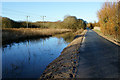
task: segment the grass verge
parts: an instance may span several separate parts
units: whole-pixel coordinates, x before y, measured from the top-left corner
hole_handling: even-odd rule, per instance
[[[116,39],[109,35],[105,35],[99,30],[93,29],[93,31],[94,31],[101,36],[110,41],[114,43],[115,44],[120,46],[120,41],[116,40]]]

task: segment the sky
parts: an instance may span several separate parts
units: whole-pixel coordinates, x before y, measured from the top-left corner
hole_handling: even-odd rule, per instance
[[[86,20],[87,22],[91,22],[98,21],[97,15],[97,11],[100,9],[101,9],[103,2],[2,2],[2,15],[3,17],[7,17],[16,21],[26,21],[27,19],[26,15],[27,16],[31,16],[28,19],[28,20],[33,22],[38,21],[43,21],[42,15],[43,16],[47,16],[44,19],[44,21],[56,21],[60,20],[63,21],[64,17],[64,16],[68,15],[72,16],[76,16],[79,20],[79,18],[82,19]]]

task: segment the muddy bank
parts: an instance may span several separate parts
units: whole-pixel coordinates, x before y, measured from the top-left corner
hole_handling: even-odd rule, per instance
[[[80,45],[84,36],[86,32],[86,30],[85,30],[80,34],[78,34],[72,42],[62,51],[61,55],[48,65],[46,69],[41,76],[40,79],[45,78],[49,79],[50,78],[75,78],[77,70],[76,67],[78,66],[79,56],[78,56]]]
[[[47,29],[33,28],[5,28],[3,29],[2,30],[2,44],[10,43],[14,42],[18,41],[17,42],[22,40],[29,39],[38,38],[43,37],[41,38],[45,37],[49,37],[52,36],[56,34],[60,34],[68,32],[69,32],[73,31],[69,29]]]

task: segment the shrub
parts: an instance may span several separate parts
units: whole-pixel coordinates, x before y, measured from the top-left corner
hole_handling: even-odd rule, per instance
[[[87,26],[88,27],[91,29],[95,28],[93,27],[95,26],[91,23],[88,23]]]
[[[65,27],[68,28],[77,30],[75,29],[81,29],[81,28],[85,29],[86,27],[86,22],[82,19],[78,19],[74,16],[69,16],[65,18],[63,22]]]
[[[106,35],[111,35],[115,38],[120,40],[120,36],[119,38],[120,34],[120,2],[105,2],[102,7],[98,12],[97,14],[98,16],[100,27],[102,32]]]

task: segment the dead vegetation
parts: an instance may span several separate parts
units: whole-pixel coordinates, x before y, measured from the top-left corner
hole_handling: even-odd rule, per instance
[[[120,40],[120,1],[118,2],[105,2],[100,10],[99,10],[97,15],[98,15],[99,22],[101,30],[104,35],[109,35],[118,40],[119,42]]]
[[[43,37],[48,37],[56,34],[60,34],[72,31],[73,30],[67,29],[47,29],[33,28],[5,28],[3,29],[2,30],[2,42],[3,44],[8,42],[17,41],[24,39],[36,38]]]

